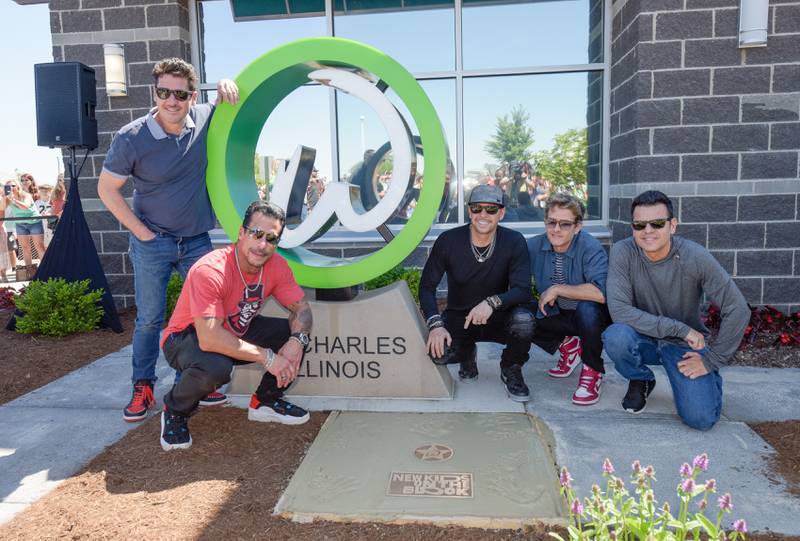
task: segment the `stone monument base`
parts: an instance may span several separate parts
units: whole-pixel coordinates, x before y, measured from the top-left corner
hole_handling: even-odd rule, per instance
[[[454,382],[446,367],[433,365],[426,352],[427,330],[406,282],[401,281],[382,288],[362,293],[352,301],[342,302],[310,301],[314,322],[311,340],[296,380],[286,393],[295,396],[323,396],[361,398],[390,398],[453,399]],[[236,366],[232,380],[226,391],[229,395],[250,395],[258,385],[264,370],[259,364]],[[262,316],[287,317],[289,313],[275,302],[271,301],[262,309]]]

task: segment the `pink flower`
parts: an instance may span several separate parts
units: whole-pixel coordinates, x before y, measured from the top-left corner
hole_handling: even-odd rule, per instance
[[[693,473],[692,468],[688,463],[683,463],[683,464],[680,469],[680,473],[682,477],[687,478],[691,477]]]
[[[605,474],[613,474],[615,471],[614,467],[609,458],[606,458],[603,463],[602,470]]]
[[[578,515],[578,516],[582,515],[584,508],[580,501],[577,498],[573,500],[571,507],[571,511],[573,515]]]
[[[709,479],[705,484],[705,490],[709,492],[714,492],[716,489],[716,483],[715,479]]]
[[[695,487],[695,483],[693,479],[689,478],[690,479],[685,479],[681,484],[681,489],[684,493],[688,494],[692,494],[693,491]]]
[[[639,460],[636,460],[632,463],[631,467],[634,474],[638,474],[641,470],[641,465]]]
[[[651,479],[654,479],[655,471],[653,466],[652,465],[648,465],[644,470],[645,476]]]
[[[571,487],[571,482],[573,479],[567,469],[563,467],[559,476],[561,485],[562,487],[569,488]]]
[[[706,509],[707,505],[707,500],[705,499],[702,500],[697,503],[699,504],[697,504],[700,511],[704,511]]]
[[[726,493],[718,499],[719,508],[726,511],[730,511],[733,509],[733,505],[731,499],[730,493]]]
[[[702,471],[706,471],[708,467],[708,457],[706,453],[702,453],[701,455],[697,455],[694,459],[692,464],[694,468],[697,468]]]
[[[742,519],[738,519],[733,523],[733,527],[734,531],[741,533],[748,533],[746,521]]]

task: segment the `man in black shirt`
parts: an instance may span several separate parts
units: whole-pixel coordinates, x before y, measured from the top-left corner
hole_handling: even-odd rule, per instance
[[[520,233],[498,225],[505,213],[502,190],[488,185],[478,185],[468,199],[470,223],[442,233],[435,242],[422,274],[420,288],[420,302],[430,332],[427,343],[428,352],[436,365],[460,362],[459,378],[463,383],[474,381],[478,376],[475,343],[481,341],[497,342],[506,345],[501,358],[501,378],[511,400],[527,402],[531,396],[522,376],[522,365],[527,361],[534,324],[534,316],[524,305],[530,301],[531,285],[530,265],[525,239]],[[447,309],[439,316],[435,295],[437,287],[444,273],[447,273],[448,293]]]

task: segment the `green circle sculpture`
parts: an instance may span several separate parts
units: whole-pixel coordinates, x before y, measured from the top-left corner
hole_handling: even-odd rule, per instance
[[[297,40],[276,48],[261,56],[242,71],[236,79],[241,98],[235,106],[224,104],[217,107],[209,127],[207,185],[212,204],[220,222],[229,238],[235,241],[247,206],[258,198],[253,159],[262,128],[272,112],[287,95],[309,81],[307,75],[321,66],[361,69],[376,76],[397,94],[411,113],[418,129],[425,153],[425,180],[414,212],[401,231],[387,244],[372,254],[349,258],[333,258],[317,254],[303,247],[278,250],[287,260],[299,284],[307,287],[322,288],[341,288],[363,283],[384,273],[402,262],[423,240],[435,218],[445,185],[447,147],[441,124],[432,104],[415,78],[400,64],[379,50],[358,42],[341,38],[320,37]]]

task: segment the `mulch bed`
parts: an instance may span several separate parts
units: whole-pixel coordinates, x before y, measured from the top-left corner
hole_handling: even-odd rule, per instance
[[[36,335],[28,335],[6,330],[5,326],[13,311],[0,311],[0,405],[59,378],[105,355],[115,352],[131,343],[136,311],[134,307],[120,310],[119,315],[124,331],[118,334],[105,328],[86,333],[59,338],[53,338]]]
[[[789,485],[789,492],[800,497],[800,419],[782,422],[769,422],[750,425],[755,431],[777,451],[777,455],[772,459],[771,472],[780,474]]]

